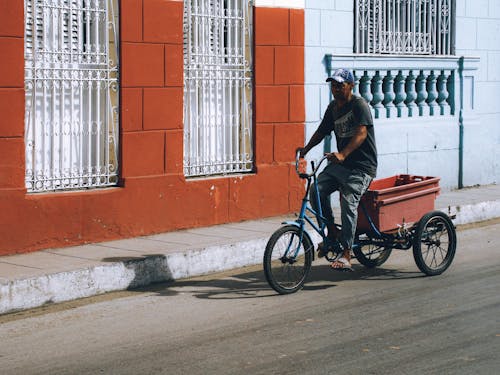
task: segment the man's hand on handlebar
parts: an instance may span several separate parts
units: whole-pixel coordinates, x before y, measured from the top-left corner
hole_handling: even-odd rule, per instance
[[[296,154],[299,154],[299,158],[304,158],[307,153],[307,151],[305,147],[297,147],[296,152]]]

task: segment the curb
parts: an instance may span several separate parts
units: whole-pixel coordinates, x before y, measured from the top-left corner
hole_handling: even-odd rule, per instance
[[[69,271],[10,281],[0,278],[0,314],[14,312],[39,307],[46,304],[63,302],[96,295],[146,286],[155,283],[193,277],[258,264],[262,261],[263,253],[268,237],[224,245],[213,246],[171,254],[148,256],[144,258],[124,261]],[[500,217],[500,201],[488,201],[475,204],[459,206],[450,206],[440,210],[456,217],[454,221],[455,225],[460,225],[483,221]],[[313,236],[313,242],[319,241],[319,236]]]
[[[494,219],[500,217],[500,201],[487,201],[479,203],[459,206],[449,206],[440,210],[451,215],[455,214],[457,217],[453,220],[455,225],[460,225],[467,224],[489,220]]]
[[[172,254],[147,256],[142,259],[129,260],[69,271],[10,281],[0,279],[0,314],[19,311],[33,308],[52,303],[58,303],[93,296],[110,292],[126,290],[149,285],[155,283],[181,279],[243,267],[260,263],[262,259],[262,255],[268,239],[262,238],[249,241],[244,241],[233,244],[214,246]]]

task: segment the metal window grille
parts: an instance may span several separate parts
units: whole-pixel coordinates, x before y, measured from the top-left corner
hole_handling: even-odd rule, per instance
[[[25,124],[26,162],[26,187],[29,192],[39,192],[91,188],[116,185],[118,176],[118,0],[25,0],[25,76],[26,98]]]
[[[449,55],[454,53],[454,21],[453,16],[454,0],[355,0],[355,44],[354,49],[355,53],[380,54],[442,55]]]
[[[243,172],[253,170],[252,133],[252,87],[251,54],[252,16],[250,0],[184,0],[184,72],[185,76],[184,97],[184,172],[186,176],[202,176]]]

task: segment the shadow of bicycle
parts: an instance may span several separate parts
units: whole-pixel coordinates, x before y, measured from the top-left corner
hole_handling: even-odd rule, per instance
[[[189,293],[197,298],[206,299],[238,299],[261,298],[278,297],[279,295],[270,287],[265,278],[263,270],[259,269],[247,272],[235,273],[228,275],[222,275],[218,274],[199,277],[191,279],[186,279],[157,284],[141,289],[145,291],[152,292],[160,296],[170,296]],[[418,272],[404,271],[388,268],[377,268],[369,269],[357,264],[353,265],[354,272],[345,272],[333,270],[327,263],[313,266],[301,292],[324,290],[333,288],[345,281],[357,280],[362,281],[399,280],[416,279],[425,276]]]

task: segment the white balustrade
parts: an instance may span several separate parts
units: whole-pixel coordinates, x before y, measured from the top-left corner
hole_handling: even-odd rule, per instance
[[[354,93],[363,97],[372,107],[375,118],[398,118],[426,116],[441,116],[454,114],[455,74],[458,68],[458,57],[425,58],[420,57],[382,56],[374,57],[351,55],[327,55],[325,60],[327,65],[327,71],[331,73],[336,69],[342,67],[352,69],[355,79]]]
[[[409,71],[399,70],[395,80],[394,88],[395,94],[394,100],[394,104],[397,110],[397,117],[408,117],[408,110],[405,101],[408,96],[405,90],[405,84],[406,78],[409,74]],[[393,117],[389,114],[388,112],[388,117]]]
[[[383,78],[378,70],[376,71],[371,80],[371,88],[373,96],[372,103],[371,101],[372,106],[375,110],[375,118],[380,118],[384,111],[384,107],[383,103],[384,97],[384,93],[382,88],[382,84]],[[365,83],[368,84],[368,82]]]
[[[427,104],[429,108],[429,112],[431,116],[437,114],[437,109],[438,105],[436,100],[438,97],[438,93],[436,87],[437,82],[437,78],[435,74],[434,75],[434,70],[432,70],[424,75],[427,77],[426,88],[427,94],[428,92]]]
[[[416,103],[418,107],[420,117],[421,116],[431,114],[426,104],[428,98],[427,85],[427,80],[424,71],[420,71],[420,73],[417,77],[416,86],[417,92],[417,96]]]
[[[405,87],[406,99],[404,102],[408,110],[407,115],[412,118],[417,112],[416,97],[417,99],[416,84],[416,77],[413,70],[409,70],[406,76],[405,83]]]
[[[396,109],[396,104],[399,104],[394,100],[396,100],[395,87],[395,79],[396,77],[391,74],[391,71],[387,71],[387,75],[385,77],[383,81],[383,89],[384,99],[383,104],[386,110],[386,117],[394,117]]]
[[[369,103],[373,102],[372,101],[373,97],[371,90],[371,81],[373,77],[373,75],[367,75],[370,73],[367,71],[365,72],[361,72],[359,84],[359,90],[360,96],[361,96]],[[357,70],[353,73],[358,76],[358,74]]]
[[[451,111],[451,107],[447,101],[449,97],[449,91],[448,93],[447,83],[450,79],[452,71],[441,70],[437,83],[438,87],[438,96],[437,101],[440,108],[440,115],[449,115]]]

